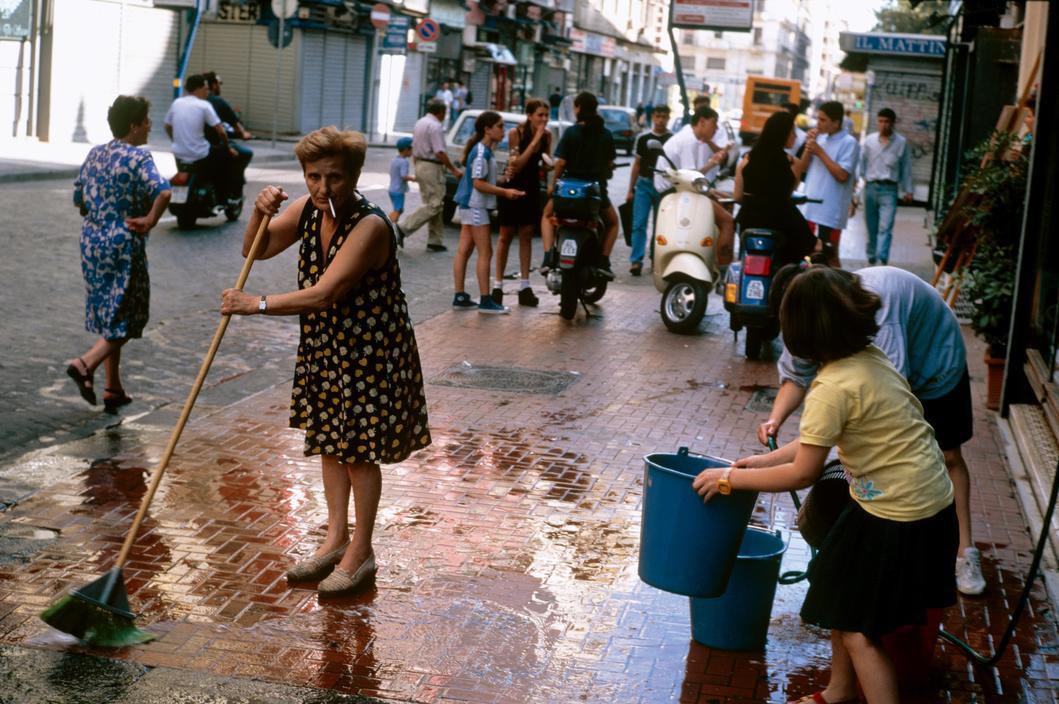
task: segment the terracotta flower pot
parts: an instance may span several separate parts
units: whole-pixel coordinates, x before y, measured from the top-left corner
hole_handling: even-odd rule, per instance
[[[986,407],[990,410],[999,410],[1001,393],[1002,389],[1005,363],[1005,357],[992,357],[987,349],[984,360],[987,366],[987,396]]]

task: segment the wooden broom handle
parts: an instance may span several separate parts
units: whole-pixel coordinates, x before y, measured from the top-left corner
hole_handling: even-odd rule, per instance
[[[121,569],[126,562],[139,529],[148,508],[151,503],[199,394],[231,318],[229,314],[223,316],[219,323],[208,351],[185,403],[180,417],[171,434],[169,441],[158,466],[154,471],[149,487],[141,502],[139,509],[129,530],[114,568]],[[234,288],[241,290],[247,279],[259,247],[267,230],[272,216],[266,215],[259,226],[249,253],[245,260]]]

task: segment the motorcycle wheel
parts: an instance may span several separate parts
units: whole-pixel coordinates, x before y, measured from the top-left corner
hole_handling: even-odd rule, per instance
[[[179,229],[190,229],[194,228],[197,219],[194,215],[188,214],[179,214],[177,217],[177,225]]]
[[[747,327],[745,338],[745,356],[750,360],[759,360],[761,357],[762,346],[767,340],[764,329],[754,327]]]
[[[237,204],[225,206],[224,211],[227,221],[232,222],[238,220],[242,212],[244,203],[243,199],[240,199]]]
[[[597,280],[593,286],[584,288],[581,293],[581,299],[586,303],[594,303],[598,301],[605,295],[608,284],[607,280]]]
[[[696,331],[706,312],[708,297],[708,289],[706,285],[700,282],[686,279],[680,279],[669,284],[663,294],[660,305],[660,315],[667,329],[674,333],[687,334]]]
[[[580,289],[578,279],[578,274],[577,270],[563,270],[561,275],[560,294],[560,316],[567,320],[572,320],[576,313]]]

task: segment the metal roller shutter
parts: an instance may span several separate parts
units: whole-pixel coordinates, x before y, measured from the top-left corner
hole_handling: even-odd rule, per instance
[[[303,134],[327,125],[334,125],[347,129],[364,130],[364,104],[367,75],[366,57],[369,45],[366,38],[335,31],[303,30],[302,38],[301,64],[309,69],[302,72],[300,86],[299,126]]]
[[[295,133],[299,130],[294,116],[295,105],[299,97],[295,89],[299,72],[299,58],[300,32],[294,32],[292,43],[282,50],[282,62],[278,55],[279,51],[268,42],[266,26],[219,23],[204,23],[200,29],[189,63],[189,73],[213,70],[221,74],[223,81],[222,95],[241,112],[247,128],[263,136],[272,129],[273,114],[277,115],[277,130],[281,133]],[[278,110],[276,104],[277,67],[281,65]]]

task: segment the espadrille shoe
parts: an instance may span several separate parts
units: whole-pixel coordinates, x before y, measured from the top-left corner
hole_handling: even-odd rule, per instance
[[[323,578],[330,574],[334,567],[342,558],[349,544],[348,541],[337,549],[317,557],[312,557],[294,564],[286,573],[288,581],[315,581]]]
[[[373,552],[368,557],[357,569],[353,574],[336,567],[332,574],[318,584],[318,592],[321,597],[333,597],[349,594],[359,589],[377,570]]]

